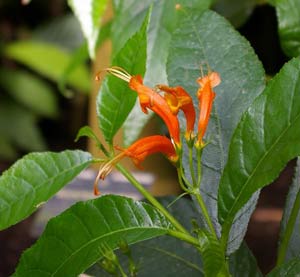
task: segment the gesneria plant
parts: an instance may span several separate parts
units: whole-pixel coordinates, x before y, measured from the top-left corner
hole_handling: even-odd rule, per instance
[[[273,181],[288,161],[300,155],[300,58],[292,58],[266,85],[264,70],[249,43],[221,16],[209,9],[210,1],[148,1],[140,5],[129,1],[114,1],[115,17],[111,27],[111,36],[115,46],[111,66],[100,71],[108,73],[102,83],[97,100],[97,113],[99,125],[108,147],[101,142],[89,127],[82,127],[77,137],[86,136],[93,138],[106,158],[93,157],[90,153],[78,150],[69,150],[59,153],[32,153],[19,160],[0,177],[0,228],[4,229],[28,216],[77,175],[92,163],[100,163],[100,168],[94,184],[94,192],[98,198],[78,203],[51,220],[36,244],[23,254],[14,276],[76,276],[83,273],[99,276],[262,276],[254,257],[243,241],[249,219],[256,205],[260,189]],[[124,158],[129,158],[139,167],[146,157],[157,152],[162,153],[174,165],[183,194],[176,198],[155,199],[119,161]],[[299,169],[298,165],[283,217],[276,268],[267,276],[293,276],[300,272],[299,246]],[[136,201],[122,196],[112,195],[102,196],[96,185],[109,174],[113,167],[120,171],[144,197],[145,201]],[[140,130],[147,120],[145,116],[149,110],[161,118],[168,130],[168,134],[157,134],[137,139]],[[89,42],[89,49],[92,54],[96,48],[95,31],[82,24]],[[125,144],[124,148],[114,145],[114,136],[121,126],[124,130]],[[80,9],[80,1],[71,1],[76,14],[85,13],[88,9]],[[278,12],[293,7],[274,1]],[[295,52],[295,41],[285,43],[285,49]],[[90,18],[94,20],[100,14],[89,11]],[[98,7],[99,1],[89,1],[92,7]],[[97,81],[103,77],[97,74]]]

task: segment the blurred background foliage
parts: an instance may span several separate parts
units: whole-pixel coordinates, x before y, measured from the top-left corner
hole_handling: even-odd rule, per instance
[[[74,65],[73,56],[84,43],[83,36],[78,21],[71,13],[66,1],[34,1],[25,6],[19,1],[0,1],[0,139],[0,161],[13,161],[21,154],[32,151],[39,151],[49,149],[63,149],[67,144],[71,147],[77,130],[86,120],[86,97],[90,90],[91,84],[89,66],[85,61]]]

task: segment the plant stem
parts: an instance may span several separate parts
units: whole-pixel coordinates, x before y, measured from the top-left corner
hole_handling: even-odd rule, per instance
[[[278,266],[282,264],[284,262],[286,254],[290,239],[292,235],[297,218],[300,206],[300,189],[297,194],[287,223],[286,226],[283,236],[282,235],[283,238],[281,242],[279,247],[277,261],[276,265]]]
[[[145,198],[163,214],[173,225],[178,230],[182,233],[186,235],[190,236],[188,231],[167,211],[143,186],[137,181],[135,177],[122,166],[119,164],[115,166],[117,167],[117,168],[128,180]]]
[[[195,186],[196,184],[196,180],[194,168],[193,163],[193,148],[189,146],[188,149],[189,147],[189,164],[191,176],[193,185]]]
[[[197,248],[199,247],[199,243],[198,239],[192,236],[191,235],[176,231],[172,230],[170,230],[169,229],[168,234],[174,237],[184,241],[197,247]]]
[[[207,223],[210,230],[213,235],[217,238],[217,236],[213,225],[210,217],[205,204],[201,195],[200,192],[197,191],[192,194],[195,196],[198,203],[202,211]]]
[[[201,181],[202,173],[201,164],[201,160],[202,148],[197,148],[197,171],[198,175],[197,186],[199,189],[200,190]]]

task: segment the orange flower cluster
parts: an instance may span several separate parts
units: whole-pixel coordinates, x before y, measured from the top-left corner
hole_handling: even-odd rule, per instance
[[[197,138],[194,134],[194,127],[196,118],[196,114],[191,96],[180,86],[174,87],[169,87],[165,85],[157,85],[154,90],[144,85],[142,77],[138,75],[132,76],[123,69],[118,67],[107,68],[107,72],[129,83],[129,87],[133,90],[137,92],[141,109],[144,113],[148,114],[148,109],[153,111],[162,118],[168,128],[171,139],[163,136],[156,135],[143,138],[137,141],[101,167],[94,185],[94,193],[98,195],[97,183],[99,179],[104,179],[111,170],[114,165],[121,159],[126,156],[132,159],[136,166],[140,166],[140,164],[147,156],[158,152],[162,153],[170,160],[175,163],[179,158],[179,151],[181,147],[180,127],[177,115],[180,110],[184,113],[186,120],[186,126],[185,137],[187,141],[195,141],[196,147],[202,147],[205,145],[203,139],[208,125],[213,102],[215,95],[213,88],[219,84],[221,80],[217,72],[210,72],[205,76],[198,78],[197,82],[200,86],[197,92],[197,97],[199,101],[199,110],[198,131]],[[163,96],[158,93],[157,90],[164,92]]]

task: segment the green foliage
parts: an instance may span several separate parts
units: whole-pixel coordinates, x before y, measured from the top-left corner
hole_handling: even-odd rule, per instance
[[[35,41],[19,41],[7,45],[4,49],[4,55],[33,69],[43,75],[54,81],[59,81],[63,74],[64,70],[69,64],[71,59],[71,55],[67,52],[62,50],[56,46],[48,44]],[[82,66],[78,67],[68,76],[67,83],[72,86],[84,92],[89,92],[90,86],[90,78],[89,73],[87,69],[84,65],[80,65]]]
[[[171,44],[168,62],[168,76],[170,85],[181,85],[190,93],[197,104],[196,92],[199,87],[195,80],[201,75],[200,66],[207,71],[207,63],[215,71],[219,72],[222,82],[215,90],[217,94],[214,105],[213,115],[209,122],[206,139],[210,142],[203,152],[202,159],[202,179],[201,190],[213,221],[218,223],[217,214],[217,205],[216,201],[218,189],[218,183],[227,159],[228,145],[233,132],[242,114],[254,99],[264,88],[264,73],[261,65],[247,41],[237,33],[227,21],[212,11],[200,12],[196,10],[180,12],[180,18]],[[230,252],[236,250],[241,242],[250,216],[253,209],[251,209],[238,221],[236,231],[232,232],[233,243],[230,247]],[[184,151],[185,165],[188,168],[188,151]],[[183,123],[183,115],[179,115]],[[195,157],[193,163],[197,162]]]
[[[122,80],[110,75],[105,78],[102,85],[97,98],[97,110],[99,126],[107,142],[111,145],[114,136],[118,130],[122,125],[133,107],[137,96],[137,94],[129,89],[128,84]],[[138,74],[142,75],[145,71],[146,53],[146,33],[148,22],[148,18],[147,16],[141,27],[140,31],[135,34],[126,44],[114,58],[112,62],[113,65],[118,65],[122,64],[123,68],[131,74],[133,75]]]
[[[46,146],[44,140],[40,131],[38,127],[37,120],[37,116],[32,112],[19,105],[13,101],[2,98],[0,104],[0,137],[9,148],[4,151],[8,151],[7,150],[11,153],[6,154],[1,151],[1,158],[7,158],[8,160],[12,160],[16,158],[18,154],[16,149],[21,149],[25,151],[40,151],[45,150]],[[2,144],[1,147],[5,147]]]
[[[251,14],[254,8],[257,3],[257,0],[242,0],[244,1],[236,0],[215,0],[213,5],[213,9],[217,12],[222,15],[226,18],[236,27],[243,25]]]
[[[300,244],[300,235],[298,231],[300,228],[300,216],[299,212],[300,198],[300,170],[299,157],[298,160],[294,178],[287,197],[282,220],[281,225],[280,238],[279,243],[277,264],[286,261],[288,261],[294,258],[299,257],[300,253],[300,249],[296,246]]]
[[[87,40],[89,53],[90,57],[94,59],[95,55],[96,45],[100,30],[100,25],[102,16],[105,10],[107,4],[107,0],[89,0],[84,2],[76,0],[69,0],[68,2],[73,11],[79,20],[84,34]]]
[[[275,0],[275,4],[277,15],[280,40],[282,48],[286,55],[290,57],[296,57],[300,55],[300,0]]]
[[[238,250],[232,254],[229,258],[229,262],[230,272],[232,276],[237,277],[243,276],[244,277],[261,277],[263,276],[259,269],[255,258],[247,246],[245,242],[243,242]]]
[[[56,117],[58,113],[58,107],[57,98],[54,92],[44,81],[25,71],[7,70],[9,69],[2,68],[0,71],[0,83],[3,88],[18,102],[22,104],[35,113],[42,116],[49,117]]]
[[[191,245],[168,236],[162,236],[149,240],[140,242],[130,246],[131,257],[137,269],[137,276],[142,277],[160,276],[161,275],[168,277],[174,276],[181,277],[187,276],[194,277],[203,276],[203,270],[201,264],[200,252]],[[178,219],[183,226],[189,230],[193,228],[190,221],[191,218],[198,219],[198,214],[193,205],[192,201],[182,198],[169,207],[169,211]],[[111,276],[96,264],[85,273],[95,276]],[[117,254],[123,268],[127,271],[128,265],[128,257],[124,255],[125,254],[118,250]],[[174,199],[174,197],[163,197],[158,199],[166,208]]]
[[[88,267],[97,262],[105,254],[100,250],[104,245],[113,250],[119,247],[121,240],[125,240],[129,244],[130,244],[162,235],[173,229],[172,225],[153,207],[147,204],[135,201],[131,199],[119,196],[107,195],[96,199],[76,204],[56,218],[52,219],[48,224],[44,233],[38,241],[36,245],[26,251],[22,257],[16,272],[13,276],[77,276],[81,273]]]
[[[296,276],[299,274],[300,270],[300,262],[299,258],[296,258],[286,263],[279,267],[277,267],[268,274],[267,277],[283,277]]]
[[[199,244],[199,248],[202,255],[203,265],[205,276],[209,277],[220,276],[224,276],[228,275],[227,269],[226,266],[224,254],[221,247],[218,239],[212,234],[207,231],[203,230],[199,230],[198,232]]]
[[[0,226],[0,230],[4,229],[18,222],[31,214],[42,204],[55,194],[61,188],[68,183],[85,168],[91,163],[91,155],[85,152],[68,150],[60,153],[53,153],[49,152],[41,153],[31,153],[19,160],[9,169],[2,174],[0,178],[0,209],[1,213]]]
[[[110,263],[114,270],[140,276],[262,276],[251,252],[243,241],[250,217],[255,207],[260,189],[274,180],[288,161],[300,154],[300,58],[294,58],[265,86],[265,71],[250,45],[227,20],[215,12],[208,10],[210,6],[226,17],[237,27],[245,22],[257,3],[253,0],[239,1],[215,0],[146,1],[114,0],[114,19],[100,30],[100,23],[107,1],[89,0],[83,4],[76,0],[70,0],[69,4],[80,22],[87,41],[72,54],[62,51],[60,47],[30,40],[6,45],[3,49],[4,55],[59,83],[63,91],[66,84],[86,92],[90,87],[89,73],[83,64],[89,54],[93,58],[97,47],[108,35],[113,43],[112,66],[120,66],[133,75],[142,75],[146,85],[153,88],[160,83],[183,87],[191,94],[198,114],[197,79],[213,71],[220,73],[222,83],[214,89],[216,94],[207,132],[203,140],[208,143],[203,149],[195,148],[179,145],[174,148],[178,156],[176,163],[182,189],[197,202],[179,198],[169,207],[170,200],[157,201],[133,176],[120,165],[115,166],[151,204],[146,204],[123,197],[109,195],[77,204],[50,221],[38,242],[23,255],[14,276],[76,276],[97,263]],[[66,151],[61,153],[33,153],[20,160],[0,177],[0,230],[23,219],[93,162],[104,160],[92,160],[90,153],[79,151]],[[56,116],[55,99],[49,89],[29,74],[22,71],[17,73],[2,69],[0,81],[9,96],[31,110],[22,109],[7,100],[0,105],[0,143],[5,146],[7,156],[14,156],[13,143],[28,147],[35,141],[39,148],[44,148],[36,128],[36,115]],[[115,133],[123,126],[126,146],[136,139],[149,118],[142,113],[136,92],[131,91],[125,81],[109,75],[104,80],[97,99],[97,113],[100,129],[112,150]],[[289,276],[299,273],[299,252],[292,244],[299,245],[298,227],[300,202],[298,169],[289,195],[283,219],[277,266],[269,276]],[[281,45],[288,56],[298,56],[298,2],[274,0],[277,12]],[[131,157],[135,162],[158,150],[145,145],[115,157],[107,151],[91,129],[85,125],[78,133],[76,140],[83,136],[94,139],[98,147],[108,157],[102,165],[96,180],[104,178],[122,155]],[[103,276],[108,275],[96,265],[87,272]],[[182,130],[185,130],[183,113],[178,114]],[[21,130],[23,136],[13,136],[15,128]],[[9,115],[11,121],[1,120],[4,115]],[[196,169],[200,176],[198,180],[193,174]]]
[[[300,127],[300,106],[299,81],[300,59],[294,59],[287,63],[268,85],[264,91],[254,102],[244,114],[238,126],[235,131],[230,145],[228,161],[223,173],[220,183],[218,201],[219,220],[223,227],[223,239],[227,241],[230,228],[238,211],[243,207],[251,197],[254,192],[273,181],[278,175],[288,161],[300,154]]]

